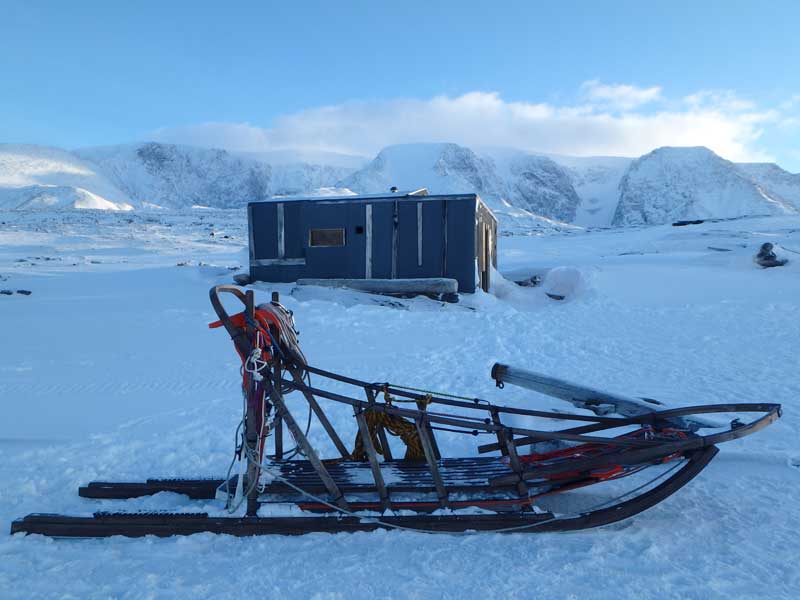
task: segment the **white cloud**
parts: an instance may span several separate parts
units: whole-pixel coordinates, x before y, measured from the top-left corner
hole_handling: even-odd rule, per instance
[[[632,85],[618,84],[604,84],[597,80],[591,80],[583,83],[581,87],[585,95],[590,102],[604,105],[610,108],[617,108],[623,110],[629,110],[661,99],[662,88],[658,86],[643,88]]]
[[[240,151],[259,151],[269,148],[270,144],[268,132],[263,128],[244,123],[208,122],[199,124],[158,129],[149,136],[152,140],[170,142],[203,147],[214,147]]]
[[[771,160],[770,155],[757,147],[764,128],[776,122],[781,115],[776,110],[758,110],[752,103],[740,100],[730,92],[701,92],[674,102],[663,99],[660,87],[642,88],[589,81],[581,87],[583,101],[575,105],[506,101],[498,93],[477,91],[454,97],[440,96],[428,99],[400,99],[376,102],[353,102],[307,109],[277,118],[269,129],[243,123],[210,123],[158,130],[154,137],[158,140],[251,151],[286,149],[333,152],[371,156],[386,145],[426,141],[449,141],[471,146],[509,146],[525,150],[572,155],[603,155],[638,156],[660,146],[707,146],[725,158],[742,161]],[[645,110],[654,101],[660,101],[660,110]]]
[[[755,111],[756,107],[755,103],[751,101],[739,98],[733,91],[727,90],[722,91],[706,90],[701,90],[685,97],[684,102],[689,106],[696,109],[707,108],[713,108],[730,112],[736,112]]]

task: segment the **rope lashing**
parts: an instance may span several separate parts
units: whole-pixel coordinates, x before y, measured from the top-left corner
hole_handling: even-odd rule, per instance
[[[424,408],[433,401],[433,395],[437,392],[430,392],[426,390],[422,390],[417,388],[406,388],[400,385],[392,385],[385,383],[378,387],[378,391],[383,393],[383,401],[390,406],[395,403],[415,404],[422,408]],[[424,392],[425,397],[414,400],[397,398],[388,392],[390,387],[394,387],[398,389],[415,390],[419,392]]]
[[[386,457],[384,449],[377,434],[379,427],[383,427],[392,435],[400,438],[406,447],[405,460],[425,460],[425,454],[415,424],[395,415],[391,415],[373,410],[366,409],[364,413],[370,437],[377,453]],[[363,439],[359,431],[356,437],[351,455],[352,460],[366,462],[368,458]]]
[[[487,401],[477,398],[464,396],[443,392],[408,386],[404,386],[395,384],[384,384],[384,394],[387,386],[401,390],[405,390],[422,393],[429,397],[435,396],[469,401],[475,403],[488,403]]]

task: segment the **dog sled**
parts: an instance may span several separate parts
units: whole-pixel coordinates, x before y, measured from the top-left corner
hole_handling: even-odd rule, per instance
[[[93,481],[79,489],[80,496],[99,501],[139,498],[165,492],[182,494],[207,506],[216,501],[220,509],[213,512],[97,511],[88,516],[36,513],[12,522],[11,532],[59,537],[168,536],[209,532],[239,536],[392,529],[439,533],[570,531],[608,525],[637,515],[677,492],[701,472],[718,453],[718,445],[757,432],[781,417],[780,404],[742,403],[669,408],[655,400],[620,396],[506,365],[495,364],[490,374],[499,387],[513,385],[571,403],[580,413],[509,406],[385,382],[369,382],[311,366],[300,349],[292,315],[273,293],[271,302],[256,305],[253,292],[222,284],[210,290],[210,299],[219,320],[210,327],[224,327],[242,361],[243,410],[233,461],[225,476],[190,479],[149,479],[141,482]],[[466,456],[449,456],[439,448],[444,435],[449,440],[462,437],[475,447]],[[242,303],[241,312],[228,314],[222,297]],[[352,425],[346,433],[333,425],[342,422],[342,410],[352,417]],[[307,424],[297,413],[298,402],[308,411]],[[320,447],[334,449],[338,456],[323,457]],[[311,443],[324,435],[325,444]]]

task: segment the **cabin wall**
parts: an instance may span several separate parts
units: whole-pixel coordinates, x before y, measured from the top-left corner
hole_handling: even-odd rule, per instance
[[[404,197],[397,198],[379,198],[367,200],[305,200],[253,203],[248,208],[250,228],[251,276],[253,280],[286,282],[304,278],[382,279],[448,277],[458,280],[459,291],[470,293],[475,290],[476,267],[476,243],[474,234],[477,208],[481,205],[474,197]],[[343,231],[344,246],[311,247],[309,231],[313,230],[337,230],[332,239],[338,240]]]
[[[475,292],[476,268],[475,264],[476,250],[474,241],[475,205],[475,198],[462,199],[445,202],[444,255],[444,276],[456,279],[459,283],[459,291],[467,293]]]

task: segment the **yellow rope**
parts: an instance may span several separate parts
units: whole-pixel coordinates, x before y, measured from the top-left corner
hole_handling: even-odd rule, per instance
[[[392,415],[368,409],[364,412],[370,437],[377,453],[386,456],[385,452],[377,434],[379,427],[383,427],[392,435],[399,437],[406,446],[406,452],[404,458],[408,460],[425,460],[425,455],[415,424],[396,415]],[[368,457],[360,431],[356,437],[353,450],[351,454],[351,460],[366,461]]]

